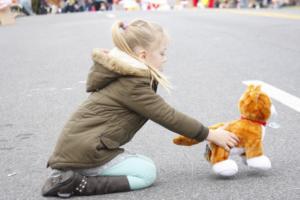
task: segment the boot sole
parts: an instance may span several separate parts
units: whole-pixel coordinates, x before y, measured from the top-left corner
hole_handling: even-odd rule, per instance
[[[51,182],[50,178],[48,179],[42,189],[42,195],[45,196],[55,196],[59,195],[59,196],[67,198],[71,196],[71,194],[60,194],[58,190],[61,187],[67,184],[71,183],[74,178],[76,174],[72,171],[68,171],[64,173],[66,174],[61,175],[63,176],[61,181],[58,183],[54,185],[51,184]]]

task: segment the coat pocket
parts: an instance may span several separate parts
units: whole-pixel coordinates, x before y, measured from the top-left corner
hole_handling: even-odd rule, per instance
[[[104,148],[105,149],[115,149],[119,148],[120,144],[120,143],[109,138],[105,137],[101,136],[103,137],[100,137],[100,143],[97,147],[97,150],[100,150]]]

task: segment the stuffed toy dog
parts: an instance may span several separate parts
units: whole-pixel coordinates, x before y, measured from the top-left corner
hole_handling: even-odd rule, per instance
[[[208,128],[213,129],[222,128],[235,134],[240,140],[239,144],[228,152],[223,148],[212,143],[209,143],[206,148],[205,158],[212,164],[212,169],[217,175],[226,176],[234,176],[238,171],[238,167],[235,161],[229,158],[233,155],[240,155],[248,166],[258,169],[267,170],[271,168],[271,163],[268,157],[264,155],[263,146],[263,140],[266,123],[271,114],[271,101],[267,94],[261,91],[261,86],[250,85],[240,99],[239,104],[239,108],[241,116],[240,119],[226,123],[220,123]],[[197,141],[183,136],[179,136],[172,141],[178,145],[190,146],[198,143]]]

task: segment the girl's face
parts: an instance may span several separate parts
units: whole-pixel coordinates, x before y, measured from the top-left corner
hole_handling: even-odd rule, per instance
[[[160,71],[163,71],[163,65],[167,60],[166,52],[167,48],[167,39],[163,39],[158,47],[149,49],[150,50],[144,50],[140,51],[139,57],[143,59],[146,64],[150,65]]]

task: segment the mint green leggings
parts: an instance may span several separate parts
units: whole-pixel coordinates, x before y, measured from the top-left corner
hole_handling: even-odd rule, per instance
[[[97,168],[89,169],[79,172],[82,174],[88,176],[97,176],[101,175],[110,176],[127,176],[131,190],[135,190],[144,188],[148,187],[153,184],[156,178],[156,168],[154,162],[149,158],[145,156],[137,154],[130,154],[124,153],[122,156],[122,154],[103,166]]]
[[[140,189],[147,187],[149,187],[155,181],[156,177],[156,168],[152,160],[151,159],[141,155],[137,155],[135,156],[129,157],[109,168],[104,170],[101,175],[111,176],[126,175],[128,179],[131,190],[135,190]]]

